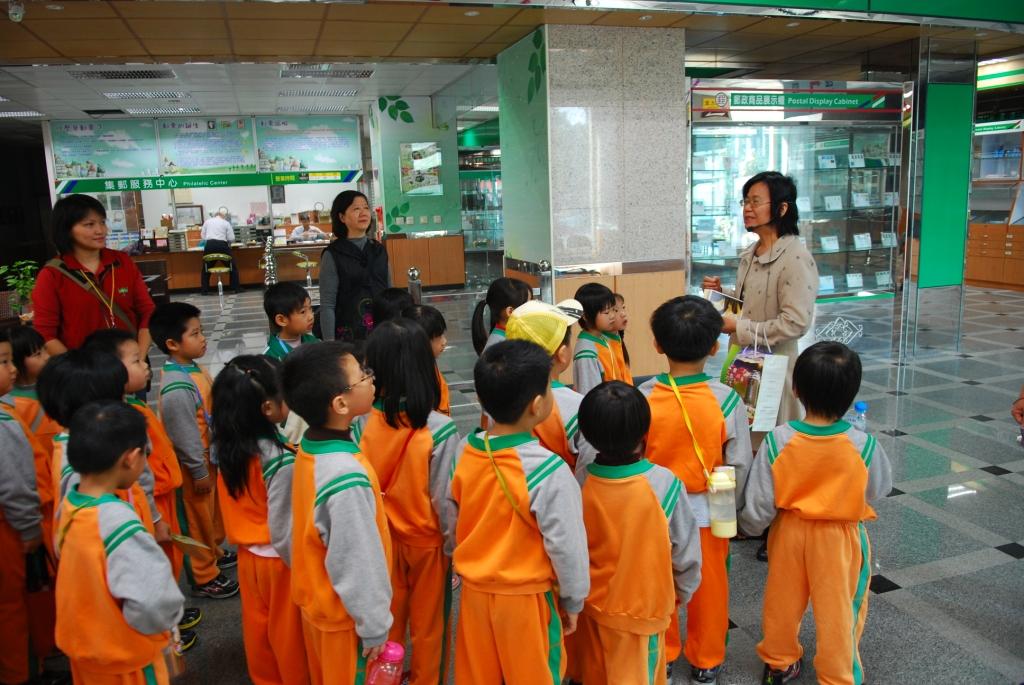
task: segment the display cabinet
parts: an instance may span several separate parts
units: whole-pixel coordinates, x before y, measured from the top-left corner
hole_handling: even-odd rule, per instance
[[[483,287],[502,275],[502,260],[504,249],[504,235],[502,217],[502,187],[500,167],[500,158],[484,153],[460,154],[460,184],[462,229],[464,237],[464,248],[466,255],[467,279],[470,285]]]

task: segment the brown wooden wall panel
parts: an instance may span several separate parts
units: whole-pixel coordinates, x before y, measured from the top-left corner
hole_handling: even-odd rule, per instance
[[[429,268],[429,282],[424,278],[424,285],[429,286],[454,285],[462,285],[465,281],[465,263],[464,238],[460,235],[426,239],[422,239],[428,242]]]

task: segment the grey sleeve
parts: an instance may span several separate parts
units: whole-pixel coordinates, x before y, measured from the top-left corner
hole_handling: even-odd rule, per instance
[[[575,470],[575,475],[577,482],[582,486],[585,481],[588,474],[587,467],[595,461],[597,453],[596,449],[583,437],[582,432],[578,432],[575,437],[577,453],[577,458]]]
[[[186,390],[175,389],[162,396],[160,404],[161,418],[182,467],[187,469],[193,479],[198,480],[209,475],[204,456],[205,450],[196,417],[196,407],[194,395]]]
[[[573,377],[575,390],[582,395],[586,395],[589,391],[598,385],[603,382],[603,372],[600,361],[595,358],[586,357],[581,359],[574,359],[573,364]]]
[[[685,497],[680,496],[668,519],[669,534],[672,545],[672,560],[676,591],[681,603],[686,604],[701,583],[701,565],[702,561],[699,529],[692,510]]]
[[[452,482],[456,466],[467,445],[467,438],[463,438],[458,444],[454,453],[444,481],[445,489],[443,510],[441,514],[441,526],[444,539],[444,554],[450,558],[453,554],[456,542],[456,529],[459,507],[452,495]]]
[[[582,499],[580,489],[571,471],[560,457],[555,456],[559,463],[556,469],[537,483],[530,492],[530,509],[535,515],[543,540],[545,549],[552,563],[558,582],[561,604],[568,613],[580,613],[590,588],[588,544],[582,514]]]
[[[752,536],[760,535],[776,516],[774,485],[772,469],[768,457],[769,442],[764,440],[752,464],[746,486],[744,505],[739,514],[739,528],[745,533]]]
[[[866,490],[866,499],[870,502],[887,497],[893,486],[891,463],[881,444],[876,442],[868,469],[868,482]]]
[[[368,486],[357,486],[338,491],[314,509],[315,524],[327,550],[325,565],[334,590],[355,622],[355,630],[365,648],[381,645],[386,641],[393,620],[390,610],[392,595],[388,566],[382,541],[379,536],[375,518],[376,506],[373,490]]]
[[[753,453],[746,407],[741,399],[726,419],[727,441],[724,447],[724,463],[735,468],[736,478],[736,497],[737,509],[742,508],[744,500],[746,486],[753,459]]]
[[[460,438],[454,423],[450,422],[433,435],[435,441],[429,467],[429,486],[430,498],[443,533],[449,517],[446,511],[449,505],[449,496],[452,470],[456,456],[459,452]]]
[[[182,617],[184,598],[173,578],[171,568],[166,556],[149,533],[144,528],[133,510],[120,504],[103,505],[100,528],[104,536],[107,578],[110,595],[122,601],[122,613],[127,623],[140,633],[147,635],[157,634],[172,629]]]
[[[320,318],[321,336],[323,340],[334,340],[336,324],[335,314],[338,294],[339,280],[333,257],[326,250],[320,259],[318,284],[320,295]]]
[[[42,535],[41,523],[42,519],[40,499],[37,490],[33,451],[27,438],[22,431],[20,424],[4,415],[0,423],[0,508],[7,523],[17,532],[22,541],[32,540]]]
[[[291,496],[295,454],[269,441],[261,441],[261,460],[263,467],[264,480],[268,497],[268,527],[270,532],[271,544],[286,564],[290,566],[292,523]]]
[[[154,496],[155,478],[147,461],[143,467],[138,479],[139,484],[145,494],[146,498],[151,514],[153,522],[156,523],[163,519],[156,505]]]

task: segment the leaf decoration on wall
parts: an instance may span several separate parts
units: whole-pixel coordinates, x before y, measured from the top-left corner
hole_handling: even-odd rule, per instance
[[[402,226],[398,224],[397,220],[400,218],[404,219],[410,208],[410,203],[406,203],[394,207],[388,212],[387,231],[394,233],[402,232]]]
[[[414,123],[414,118],[410,110],[410,105],[399,97],[401,96],[381,96],[378,100],[378,107],[381,112],[386,112],[391,119],[395,121],[401,120],[406,123]]]
[[[544,42],[542,29],[537,29],[532,36],[532,42],[535,49],[530,56],[528,67],[530,74],[527,87],[527,100],[528,104],[532,102],[533,98],[540,92],[544,82],[544,75],[546,72],[546,52],[544,49]]]

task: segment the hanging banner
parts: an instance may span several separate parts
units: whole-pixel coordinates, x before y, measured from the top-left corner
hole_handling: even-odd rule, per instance
[[[153,119],[140,120],[57,120],[50,123],[53,152],[54,171],[57,180],[139,176],[154,176],[159,174],[159,158]]]
[[[72,193],[115,192],[138,190],[158,190],[250,186],[329,183],[349,183],[358,181],[362,174],[360,169],[310,172],[275,173],[236,173],[217,175],[198,175],[127,177],[112,179],[100,179],[94,178],[65,180],[58,183],[56,191],[59,195]]]
[[[160,149],[160,172],[165,175],[253,173],[257,171],[255,145],[250,117],[224,118],[202,118],[161,119],[156,122]]]
[[[337,169],[357,169],[362,167],[358,118],[353,116],[307,116],[297,117],[275,116],[260,116],[255,119],[259,172],[286,172],[327,171]]]

